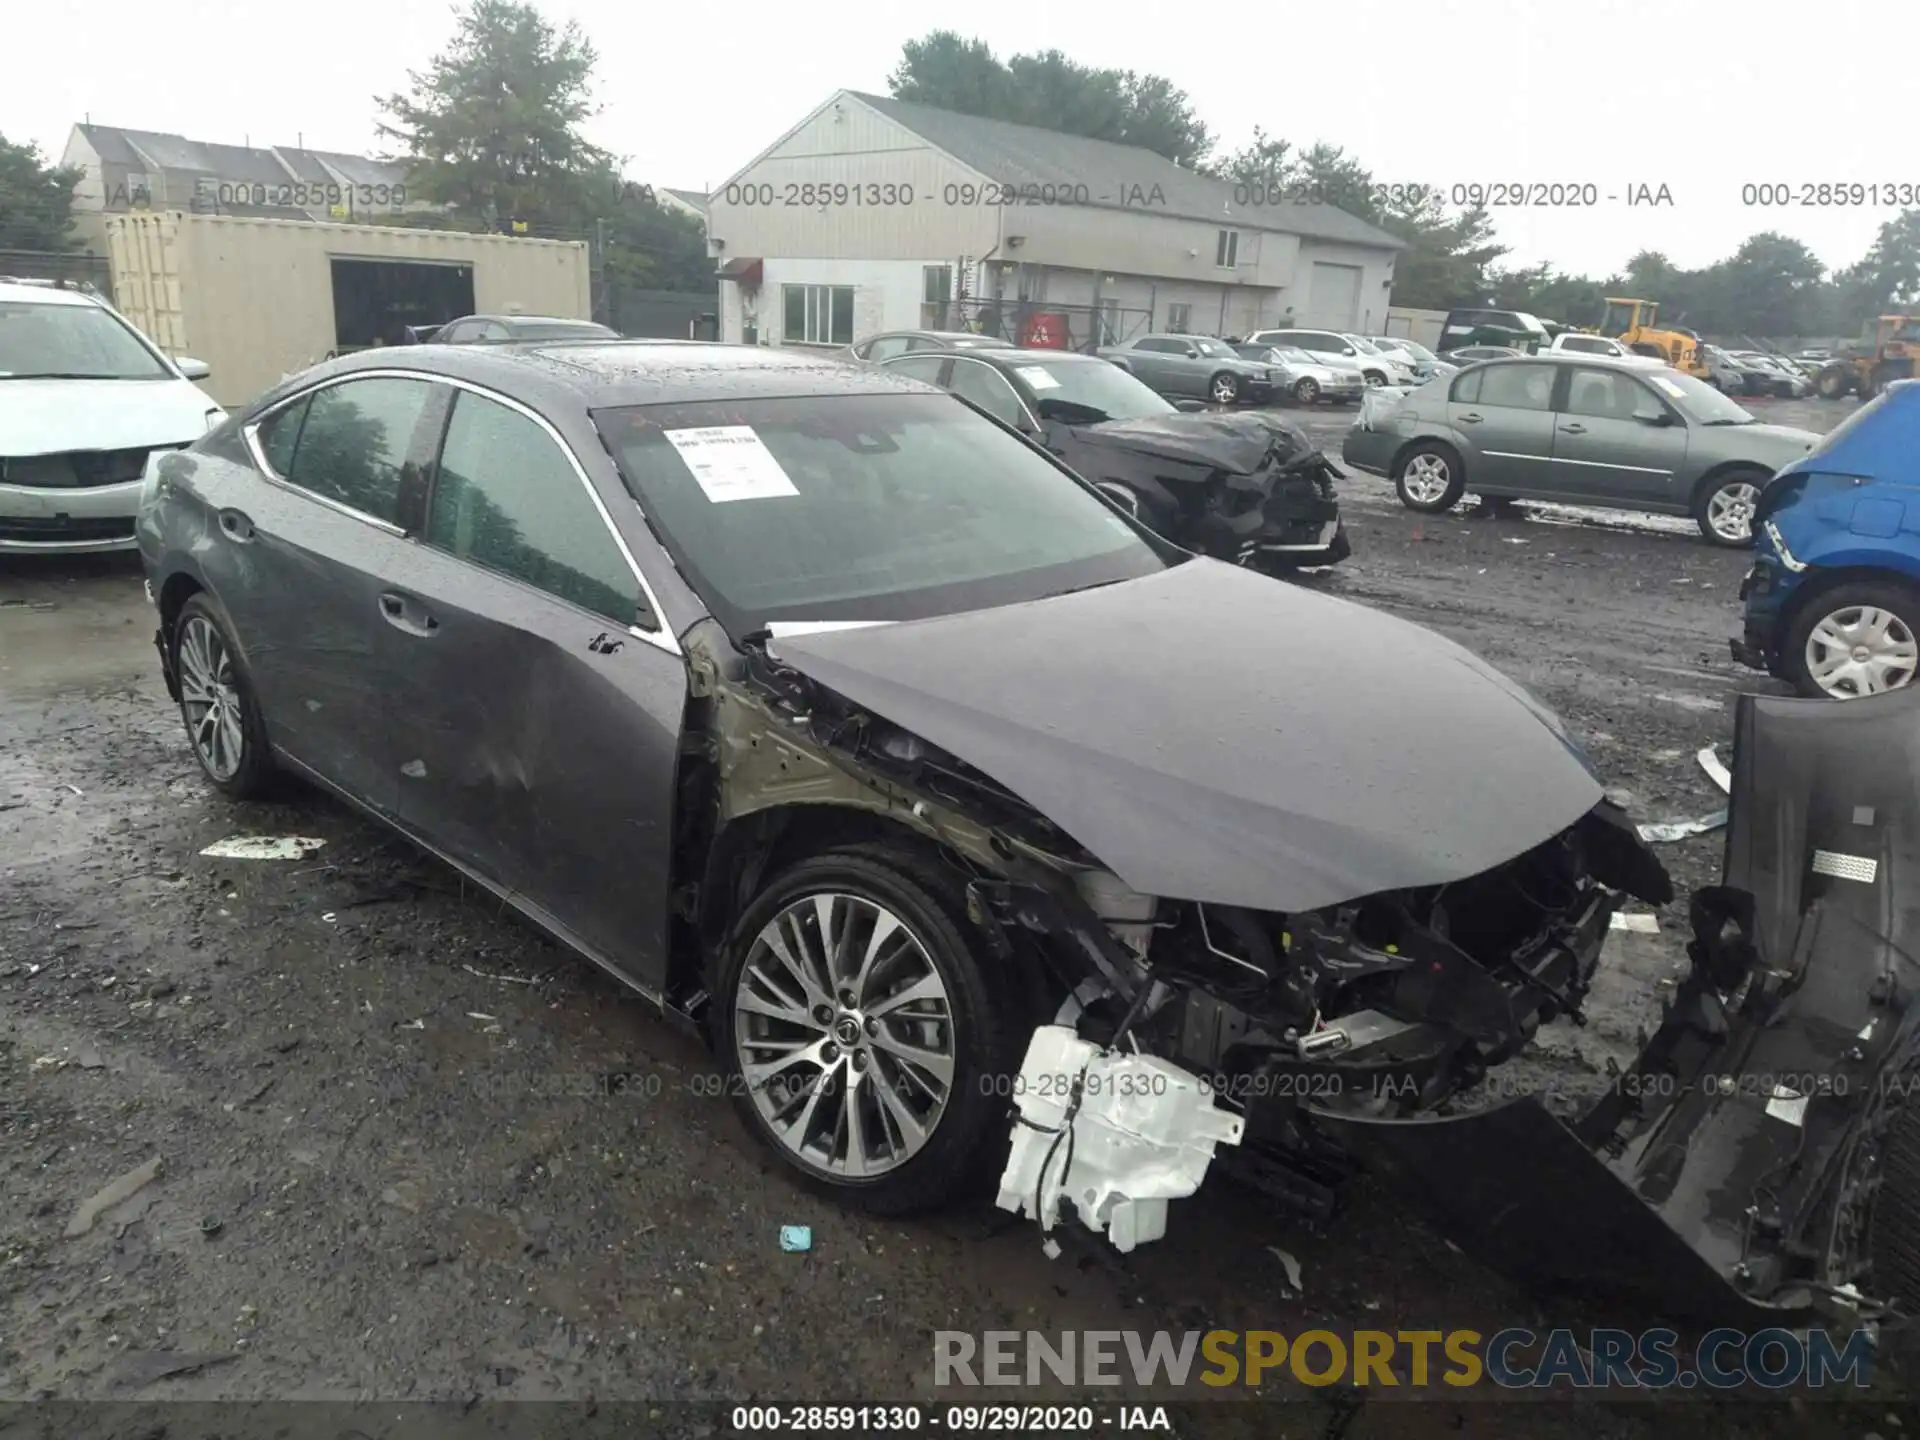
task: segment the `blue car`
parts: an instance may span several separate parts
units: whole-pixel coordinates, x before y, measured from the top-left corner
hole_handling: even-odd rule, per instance
[[[1853,698],[1906,686],[1920,667],[1920,379],[1893,383],[1837,427],[1811,453],[1787,465],[1766,485],[1755,507],[1755,560],[1739,591],[1745,607],[1744,638],[1731,643],[1735,660],[1785,679],[1810,698]]]

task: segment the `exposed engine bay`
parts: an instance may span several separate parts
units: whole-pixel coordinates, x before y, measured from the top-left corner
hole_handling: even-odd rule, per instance
[[[923,834],[966,867],[954,876],[982,945],[1028,981],[1034,1027],[1026,1070],[1011,1087],[1021,1113],[1001,1202],[1054,1224],[1062,1199],[1124,1249],[1164,1230],[1164,1203],[1199,1186],[1216,1141],[1236,1147],[1234,1166],[1267,1189],[1321,1217],[1330,1212],[1347,1160],[1312,1117],[1316,1109],[1401,1117],[1428,1113],[1469,1093],[1549,1022],[1578,1023],[1613,913],[1627,893],[1658,905],[1672,898],[1669,878],[1616,808],[1598,797],[1569,824],[1480,872],[1286,909],[1234,903],[1234,891],[1169,883],[1156,895],[1130,885],[1092,845],[1123,855],[1096,823],[1087,843],[996,776],[817,678],[825,662],[783,658],[802,641],[773,639],[746,646],[745,658],[695,646],[695,671],[717,704],[723,820],[804,798],[882,813]],[[1380,873],[1421,874],[1420,859],[1366,842],[1351,867],[1303,858],[1298,893],[1310,897],[1367,864]],[[1079,1067],[1045,1104],[1037,1076],[1059,1076],[1070,1059]],[[1101,1091],[1136,1071],[1137,1096]],[[883,628],[928,635],[941,621]]]

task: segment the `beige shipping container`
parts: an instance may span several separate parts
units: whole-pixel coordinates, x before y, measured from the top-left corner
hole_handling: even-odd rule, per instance
[[[203,387],[228,409],[244,405],[270,386],[339,350],[374,343],[378,316],[413,323],[443,322],[463,313],[529,314],[585,319],[592,315],[588,252],[585,243],[379,226],[165,212],[113,215],[106,224],[115,305],[168,354],[203,360],[212,370]]]

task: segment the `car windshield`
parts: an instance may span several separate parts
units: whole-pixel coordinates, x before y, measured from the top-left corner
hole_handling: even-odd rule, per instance
[[[633,493],[680,569],[729,633],[740,638],[780,621],[902,620],[1010,604],[1155,573],[1168,562],[1108,503],[1013,434],[948,395],[886,394],[793,397],[630,407],[597,411],[594,418]]]
[[[130,328],[110,312],[97,306],[13,301],[0,301],[0,379],[65,378],[116,380],[163,380],[173,378],[171,373]]]
[[[1673,401],[1695,422],[1702,425],[1739,425],[1756,423],[1755,417],[1715,387],[1696,377],[1678,371],[1664,370],[1649,373],[1647,378],[1656,388]]]
[[[1236,352],[1221,340],[1203,337],[1191,337],[1200,355],[1212,357],[1239,358]]]
[[[1373,354],[1383,354],[1378,346],[1363,337],[1355,336],[1342,336],[1342,338],[1364,353]]]
[[[1106,361],[1021,357],[1011,370],[1031,392],[1044,419],[1051,407],[1074,407],[1113,420],[1140,419],[1178,413],[1176,408],[1131,374]]]
[[[1402,339],[1394,339],[1393,344],[1400,350],[1423,363],[1433,363],[1437,358],[1434,353],[1418,343]]]
[[[1271,349],[1270,353],[1282,361],[1293,364],[1320,364],[1322,359],[1298,347],[1288,346],[1276,346]]]

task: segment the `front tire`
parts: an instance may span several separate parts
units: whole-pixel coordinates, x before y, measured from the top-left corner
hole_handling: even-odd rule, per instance
[[[1422,514],[1439,514],[1451,509],[1464,493],[1465,481],[1464,469],[1459,456],[1451,447],[1437,442],[1421,442],[1402,454],[1396,463],[1393,477],[1397,493],[1404,506]]]
[[[1787,629],[1781,653],[1787,676],[1801,695],[1811,698],[1852,699],[1910,685],[1920,659],[1920,592],[1891,580],[1858,582],[1840,585],[1802,606]]]
[[[737,919],[721,951],[713,994],[715,1046],[742,1122],[805,1182],[880,1215],[932,1208],[995,1178],[994,1160],[1006,1143],[1006,1103],[990,1084],[1020,1062],[1003,981],[982,963],[947,874],[891,845],[842,847],[799,861],[773,878]]]
[[[188,598],[176,619],[170,641],[173,669],[180,689],[179,707],[194,754],[206,779],[221,792],[237,800],[261,799],[271,791],[275,776],[265,726],[254,688],[222,607],[203,591]]]
[[[1388,381],[1385,373],[1377,370],[1366,370],[1363,375],[1366,385],[1373,387],[1384,387]]]
[[[1713,544],[1728,548],[1750,548],[1753,540],[1753,513],[1761,490],[1769,477],[1758,470],[1731,471],[1708,483],[1696,501],[1695,519],[1703,537]]]
[[[1301,377],[1292,388],[1292,395],[1295,401],[1302,405],[1311,405],[1316,403],[1320,396],[1320,387],[1312,377]]]
[[[1235,405],[1240,398],[1242,390],[1240,378],[1230,373],[1222,372],[1211,377],[1208,386],[1208,393],[1214,403],[1222,405]]]

